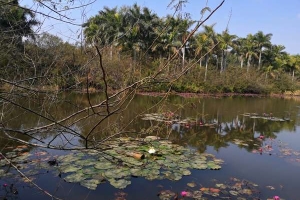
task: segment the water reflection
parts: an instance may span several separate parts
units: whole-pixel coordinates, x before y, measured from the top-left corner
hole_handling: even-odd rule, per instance
[[[112,134],[117,130],[131,131],[133,136],[143,130],[149,135],[156,134],[163,138],[168,137],[173,140],[182,145],[188,144],[193,146],[203,152],[206,150],[206,146],[213,146],[216,151],[222,147],[226,147],[236,139],[242,140],[250,145],[244,148],[250,151],[254,149],[257,144],[255,140],[257,134],[270,138],[276,138],[281,131],[295,132],[297,123],[299,123],[299,111],[297,101],[274,98],[256,98],[252,97],[248,98],[238,97],[214,98],[192,98],[188,99],[177,96],[171,96],[164,103],[152,108],[157,103],[162,99],[160,97],[137,96],[125,111],[117,115],[113,116],[97,127],[93,136],[95,140],[107,137]],[[6,116],[6,127],[13,128],[21,130],[43,125],[49,122],[31,113],[25,112],[18,108],[14,108]],[[89,104],[85,100],[84,95],[76,94],[65,95],[69,104],[64,104],[60,102],[56,105],[51,105],[47,111],[50,116],[60,119],[79,109],[81,109]],[[96,115],[88,118],[70,126],[71,129],[84,136],[100,121]],[[154,113],[167,114],[169,122],[162,122],[142,120],[141,117],[136,117],[141,113]],[[278,122],[272,121],[267,119],[253,118],[243,115],[245,113],[256,113],[261,116],[266,117],[277,117],[288,121]],[[66,132],[66,130],[43,131],[38,137],[42,139],[54,137],[58,142],[61,137],[56,137],[57,131],[62,131]],[[28,102],[31,108],[38,110],[40,105],[37,103]],[[5,145],[7,141],[4,133],[0,133],[2,138],[0,144]],[[91,98],[92,102],[97,103],[102,99],[96,95]],[[31,138],[20,135],[23,140],[28,141]],[[73,143],[78,144],[79,138],[74,138]],[[186,120],[184,124],[178,122],[183,120]],[[170,132],[171,129],[171,134],[165,134]]]

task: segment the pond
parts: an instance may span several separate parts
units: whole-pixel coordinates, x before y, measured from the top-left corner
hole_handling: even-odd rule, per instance
[[[117,145],[114,150],[102,151],[106,154],[112,153],[117,157],[124,154],[124,149],[137,148],[147,157],[143,160],[132,159],[133,164],[146,168],[150,166],[157,171],[139,171],[127,166],[127,176],[120,163],[117,169],[111,169],[109,163],[99,157],[95,158],[93,152],[80,152],[43,149],[20,144],[7,139],[3,132],[0,132],[0,199],[51,199],[50,194],[60,199],[189,199],[299,199],[300,151],[300,136],[299,131],[300,101],[292,99],[261,97],[189,97],[171,96],[167,98],[139,95],[134,98],[125,110],[105,121],[105,126],[110,128],[97,127],[95,138],[106,138],[112,130],[116,132],[123,126],[129,132],[125,135],[118,135],[114,138],[121,137],[122,145]],[[23,130],[27,128],[45,125],[48,121],[21,109],[11,108],[5,117],[6,127]],[[68,104],[60,102],[53,104],[47,104],[52,113],[47,113],[55,119],[60,119],[79,109],[89,105],[85,95],[79,94],[65,94],[63,98],[68,100]],[[85,166],[83,174],[91,175],[90,166],[94,169],[102,170],[102,177],[95,184],[89,180],[77,180],[71,179],[79,170],[79,163]],[[93,116],[87,120],[83,120],[71,127],[84,135],[97,123],[97,116]],[[25,106],[41,111],[41,103],[36,101],[32,102],[18,99]],[[96,104],[101,98],[96,95],[91,96],[91,101]],[[49,140],[54,133],[50,132],[43,136],[43,140]],[[18,169],[20,173],[11,165],[6,163],[6,158],[12,158],[12,164]],[[83,141],[77,140],[75,145],[84,145]],[[154,147],[156,153],[150,154],[150,148]],[[151,141],[145,143],[144,138],[149,137]],[[154,163],[159,163],[159,167],[155,168]],[[113,177],[114,182],[107,177]],[[26,177],[19,174],[24,173]],[[25,139],[21,134],[20,138]],[[122,177],[127,179],[118,179]]]

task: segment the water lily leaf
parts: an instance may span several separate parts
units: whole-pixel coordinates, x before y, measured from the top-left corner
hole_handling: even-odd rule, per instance
[[[126,188],[127,186],[131,184],[131,181],[124,179],[117,180],[113,179],[109,179],[108,181],[109,181],[111,185],[115,187],[115,188],[122,189]]]
[[[10,163],[5,160],[0,160],[0,167],[4,167],[6,165]]]
[[[180,169],[180,171],[182,174],[183,175],[188,176],[186,175],[191,175],[191,171],[187,169]]]
[[[144,164],[143,162],[138,160],[134,158],[128,157],[123,158],[121,159],[126,163],[124,164],[131,165],[140,166]]]
[[[123,169],[125,168],[121,169],[123,168],[116,168],[118,169],[113,169],[107,170],[104,174],[105,177],[109,179],[114,178],[116,179],[121,178],[128,176],[132,175],[130,174],[132,173],[128,170]]]
[[[93,175],[98,173],[98,171],[94,168],[84,168],[86,169],[82,169],[82,173],[84,174]]]
[[[95,165],[97,161],[94,159],[86,159],[82,160],[77,160],[73,163],[79,166],[88,166]]]
[[[226,185],[222,184],[216,184],[216,188],[217,187],[221,189],[226,189],[228,187]]]
[[[74,166],[70,165],[67,165],[69,166],[64,166],[60,167],[60,171],[64,173],[75,172],[83,168]]]
[[[30,153],[23,155],[13,158],[11,161],[15,163],[23,163],[27,160],[28,160],[29,157],[33,155],[32,154],[28,154]]]
[[[207,164],[199,164],[201,165],[192,164],[192,166],[193,168],[203,170],[208,168]]]
[[[168,168],[173,168],[177,167],[177,164],[172,162],[166,161],[162,164]]]
[[[252,195],[252,191],[249,189],[244,189],[243,188],[242,193],[248,195]]]
[[[5,154],[6,158],[10,158],[9,159],[17,157],[17,153],[15,152],[8,152]]]
[[[209,192],[210,188],[207,188],[203,187],[199,189],[201,190],[199,191],[205,192]]]
[[[91,176],[92,178],[93,179],[101,181],[99,182],[104,182],[105,181],[105,177],[101,174],[103,173],[98,173],[100,174],[95,174]]]
[[[32,176],[36,175],[40,173],[40,171],[35,169],[30,169],[32,170],[29,170],[23,173],[27,175],[25,176]]]
[[[161,178],[161,176],[157,174],[147,174],[145,177],[145,179],[150,180],[150,181],[153,180],[160,180]]]
[[[183,162],[185,163],[180,162],[179,164],[178,162],[178,167],[183,168],[189,168],[192,166],[187,162]]]
[[[161,191],[159,194],[159,198],[162,200],[166,200],[173,199],[173,196],[174,198],[176,194],[173,192],[169,190],[163,190],[165,191]]]
[[[197,185],[193,182],[189,182],[191,183],[187,183],[187,186],[192,187],[192,188],[196,186]]]
[[[138,168],[134,168],[130,169],[130,172],[132,176],[138,176],[136,177],[141,176],[142,176],[142,169]]]
[[[71,174],[65,177],[64,180],[66,180],[68,182],[79,182],[85,179],[84,174],[82,173],[75,173]]]
[[[202,195],[202,192],[198,190],[196,190],[190,195],[190,197],[192,197],[194,199],[201,199]],[[187,196],[189,196],[189,195],[187,193]]]
[[[240,194],[236,191],[230,190],[232,191],[229,191],[230,194],[234,196],[236,196]]]
[[[27,164],[18,164],[14,165],[20,170],[23,170],[29,168],[29,165]]]
[[[210,192],[213,193],[219,193],[220,191],[220,189],[216,188],[210,188]]]
[[[2,169],[0,169],[0,177],[2,177],[5,173],[6,172]]]
[[[221,166],[220,165],[216,165],[214,162],[210,161],[207,163],[207,168],[209,169],[216,170],[221,168]]]
[[[114,167],[112,164],[113,163],[107,162],[100,162],[102,163],[98,163],[93,166],[97,169],[103,170],[110,169]]]
[[[82,158],[80,156],[76,156],[73,154],[68,154],[70,155],[61,156],[58,158],[58,162],[59,161],[63,163],[70,163],[80,159]]]
[[[223,164],[224,162],[224,160],[220,159],[215,159],[213,160],[215,164]]]
[[[148,136],[144,138],[144,141],[148,142],[149,141],[153,141],[161,139],[160,138],[156,136]]]
[[[97,186],[100,182],[101,181],[93,179],[91,180],[84,180],[80,182],[81,185],[87,188],[92,190],[96,190]]]

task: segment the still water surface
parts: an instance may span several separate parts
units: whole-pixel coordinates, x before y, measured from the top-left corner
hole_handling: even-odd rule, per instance
[[[171,96],[160,106],[152,108],[151,107],[161,100],[161,97],[137,96],[126,110],[121,113],[122,118],[114,117],[114,124],[117,118],[122,120],[118,123],[129,124],[126,129],[139,132],[153,126],[159,127],[153,132],[138,136],[158,135],[162,138],[167,138],[178,144],[202,152],[210,153],[225,161],[220,170],[192,170],[191,176],[184,176],[180,181],[159,180],[149,181],[142,178],[131,178],[132,183],[123,190],[116,189],[108,183],[100,184],[95,191],[88,190],[77,183],[66,183],[62,177],[58,177],[49,171],[41,171],[41,174],[35,175],[34,180],[40,187],[54,195],[63,199],[116,199],[120,196],[120,192],[124,192],[125,199],[160,199],[157,195],[163,190],[170,190],[176,193],[183,191],[198,190],[202,187],[213,187],[216,181],[225,184],[233,178],[250,181],[258,185],[260,199],[267,199],[277,195],[282,199],[291,200],[300,199],[300,132],[299,128],[300,122],[300,101],[292,99],[249,97],[199,98],[185,98],[177,96]],[[12,194],[2,185],[6,183],[11,184],[11,181],[0,177],[0,199],[48,199],[43,193],[26,183],[17,182],[18,194]],[[128,123],[146,108],[151,108],[147,113],[159,113],[172,112],[177,118],[195,120],[197,123],[178,124],[163,123],[154,121],[142,120],[142,116],[138,117],[133,123]],[[20,129],[45,123],[40,119],[21,110],[14,109],[10,115],[9,126]],[[52,106],[57,119],[74,112],[74,106],[87,106],[86,97],[79,94],[66,95],[71,104],[57,104]],[[76,128],[83,132],[90,129],[94,119],[80,123]],[[7,140],[1,132],[0,149],[4,152],[6,148],[15,144]],[[191,188],[186,185],[191,182],[196,183],[196,188]],[[201,126],[204,124],[215,124],[211,127]],[[97,102],[99,98],[95,95],[92,100]],[[285,119],[285,121],[274,121],[275,118]],[[61,152],[51,151],[51,154],[61,154]],[[207,197],[207,199],[219,199],[216,197]],[[32,153],[40,151],[33,148]],[[249,116],[242,114],[246,113],[253,113]],[[36,104],[30,104],[32,109]],[[101,138],[101,126],[99,132]]]

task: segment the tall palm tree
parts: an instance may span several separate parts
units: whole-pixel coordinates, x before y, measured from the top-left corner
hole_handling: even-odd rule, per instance
[[[221,71],[225,70],[226,66],[226,60],[228,51],[232,50],[234,46],[234,41],[237,37],[238,36],[229,34],[227,30],[220,34],[217,35],[217,39],[219,43],[219,48],[221,51]]]
[[[203,32],[200,33],[200,36],[202,33],[202,36],[201,36],[204,42],[202,45],[204,45],[200,48],[203,48],[203,53],[204,51],[206,55],[205,58],[205,74],[204,81],[208,80],[207,79],[207,73],[209,60],[213,53],[213,49],[217,42],[216,38],[216,34],[214,30],[214,28],[215,24],[214,24],[210,26],[208,25],[204,25],[203,28],[204,28]]]
[[[288,68],[291,72],[292,74],[292,81],[294,81],[295,74],[295,70],[299,70],[300,68],[300,55],[290,55],[292,56],[288,56]]]
[[[246,57],[247,49],[245,48],[246,38],[239,38],[233,41],[234,44],[233,45],[234,49],[233,47],[233,53],[237,56],[237,60],[238,59],[240,63],[240,67],[243,68],[245,59]]]
[[[252,34],[248,34],[246,38],[244,46],[245,48],[246,53],[245,57],[247,60],[247,71],[249,71],[250,65],[252,61],[253,56],[254,57],[256,58],[258,57],[257,54],[255,47],[257,46],[256,43],[255,38]]]
[[[271,33],[265,34],[261,31],[257,32],[254,36],[254,37],[259,53],[258,67],[260,70],[261,66],[261,60],[262,56],[263,48],[270,47],[271,45],[271,39],[272,35]]]

